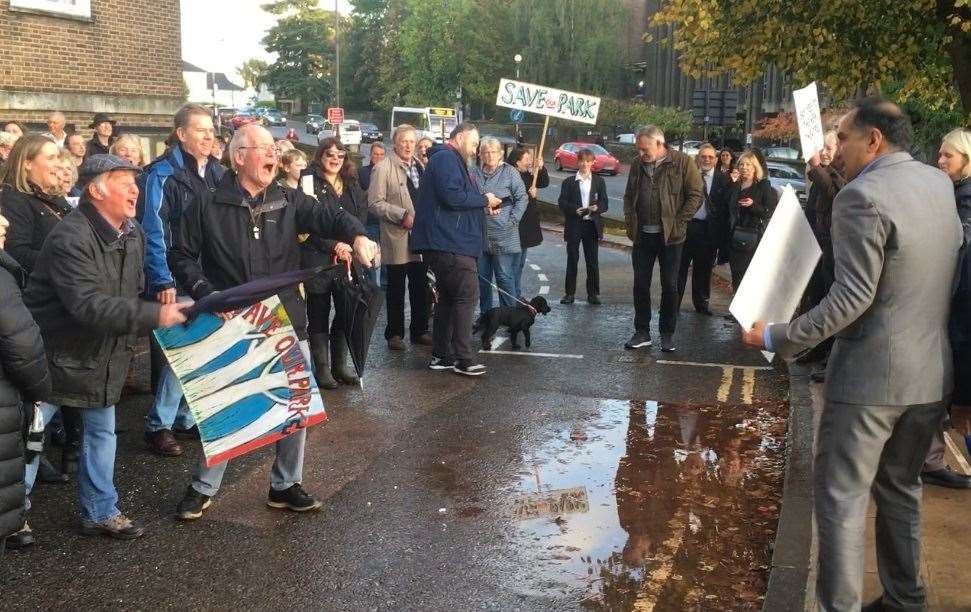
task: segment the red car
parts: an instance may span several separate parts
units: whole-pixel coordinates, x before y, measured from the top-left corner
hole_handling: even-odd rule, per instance
[[[234,115],[231,120],[232,128],[235,130],[245,125],[253,123],[261,123],[261,118],[251,113],[241,112]]]
[[[578,169],[577,158],[577,153],[583,149],[588,149],[594,154],[595,159],[592,171],[596,173],[604,173],[612,175],[617,175],[620,169],[620,161],[599,145],[579,142],[569,142],[561,145],[554,153],[554,165],[557,170],[569,169],[573,170]]]

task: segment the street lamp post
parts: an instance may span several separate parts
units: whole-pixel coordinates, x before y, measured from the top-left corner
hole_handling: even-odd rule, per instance
[[[335,106],[340,107],[340,35],[339,31],[340,19],[338,9],[338,0],[335,0],[334,17],[335,45],[335,61],[336,65],[335,78]]]
[[[520,76],[520,64],[523,59],[522,55],[517,53],[513,58],[516,65],[516,79],[519,80]]]

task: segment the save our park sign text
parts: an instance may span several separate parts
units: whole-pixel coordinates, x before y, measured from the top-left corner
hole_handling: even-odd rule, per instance
[[[566,91],[534,84],[507,79],[501,79],[497,96],[496,105],[557,118],[595,125],[600,107],[600,97]]]
[[[542,160],[550,117],[594,125],[596,124],[601,101],[599,97],[503,78],[500,82],[496,102],[496,106],[544,115],[544,124],[536,157]],[[535,189],[539,173],[534,171],[532,185]]]

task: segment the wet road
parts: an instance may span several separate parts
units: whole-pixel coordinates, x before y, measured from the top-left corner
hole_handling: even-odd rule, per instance
[[[428,350],[417,346],[403,353],[387,352],[378,329],[364,390],[348,389],[324,395],[331,421],[309,431],[304,486],[327,501],[321,513],[302,516],[269,511],[264,504],[272,452],[261,450],[231,464],[222,490],[202,520],[185,525],[171,518],[199,452],[194,447],[182,458],[160,459],[144,451],[140,431],[149,396],[128,396],[119,407],[119,454],[116,475],[123,510],[148,525],[146,538],[129,543],[77,536],[73,488],[46,486],[37,488],[31,520],[39,542],[31,551],[7,554],[0,579],[1,609],[177,609],[466,610],[718,610],[757,609],[775,525],[785,427],[784,380],[753,352],[739,348],[734,328],[726,320],[682,310],[677,353],[661,355],[655,348],[631,353],[621,347],[631,332],[630,264],[626,252],[600,249],[604,305],[559,306],[565,251],[557,234],[547,234],[545,245],[531,251],[525,277],[527,295],[548,292],[554,311],[535,325],[530,354],[483,353],[490,374],[480,380],[427,370]],[[724,313],[727,297],[719,292],[713,306]],[[143,354],[138,375],[145,379],[147,366]]]
[[[615,176],[602,175],[606,184],[609,201],[609,207],[604,216],[623,221],[623,197],[628,176],[625,169],[619,174]],[[551,161],[547,161],[547,167],[550,177],[550,186],[539,190],[539,198],[547,202],[556,203],[559,197],[562,181],[566,178],[577,174],[568,170],[561,171],[555,170]]]

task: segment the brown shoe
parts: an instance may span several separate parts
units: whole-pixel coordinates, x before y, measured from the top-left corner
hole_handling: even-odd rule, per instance
[[[389,349],[396,351],[402,351],[406,350],[406,346],[401,337],[395,336],[388,339],[388,345]]]
[[[426,333],[412,339],[412,344],[418,345],[429,346],[433,346],[433,340],[431,334]]]
[[[183,449],[174,436],[171,430],[166,429],[155,432],[146,432],[144,437],[147,445],[151,451],[158,455],[166,457],[175,457],[183,454]]]
[[[86,520],[81,520],[80,533],[87,536],[102,535],[117,539],[129,540],[141,537],[144,533],[144,528],[136,524],[122,514],[120,514],[102,523],[96,523]]]

